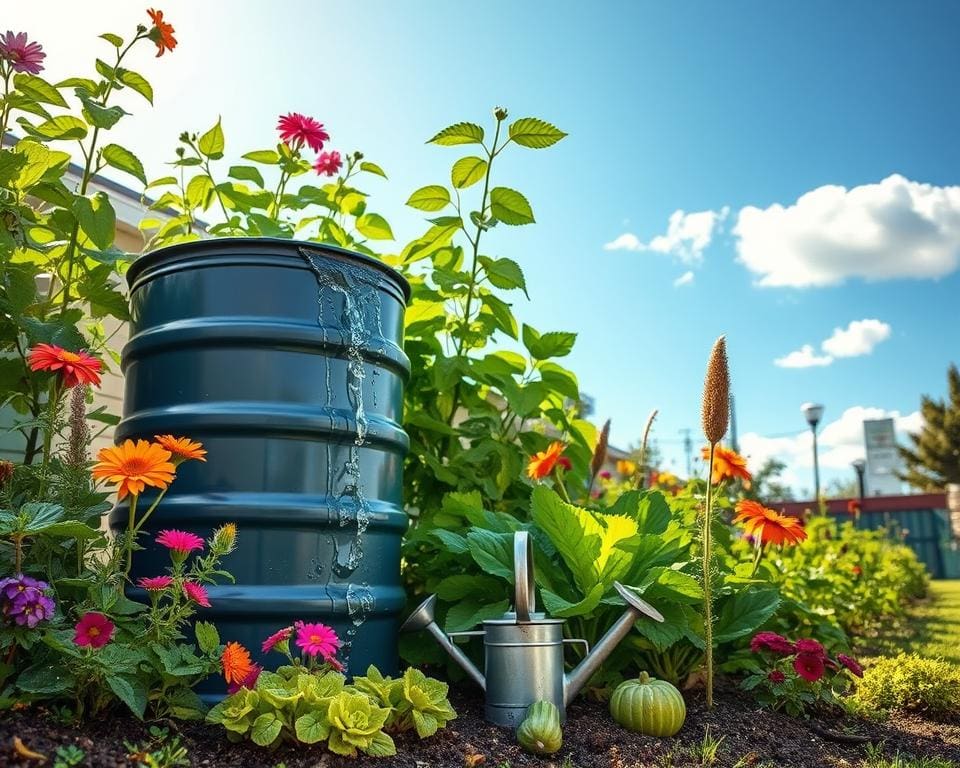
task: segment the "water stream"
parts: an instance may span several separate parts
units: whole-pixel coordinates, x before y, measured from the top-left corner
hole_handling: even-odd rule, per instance
[[[304,248],[299,250],[318,283],[318,320],[325,347],[325,406],[330,414],[331,428],[336,426],[328,331],[331,326],[343,328],[339,341],[346,346],[346,391],[353,415],[354,439],[347,447],[347,459],[336,471],[334,455],[342,453],[342,448],[328,441],[326,447],[326,499],[335,513],[340,530],[331,534],[333,556],[328,569],[317,558],[313,560],[313,569],[306,577],[320,580],[326,571],[325,589],[329,598],[334,601],[330,588],[331,583],[346,584],[345,598],[350,622],[341,655],[343,663],[349,667],[350,650],[357,631],[375,606],[375,597],[365,581],[359,584],[349,580],[360,566],[364,556],[363,539],[370,517],[369,503],[364,496],[360,465],[361,449],[367,442],[369,422],[364,402],[365,361],[363,355],[364,346],[372,341],[383,342],[379,280],[365,270],[343,262],[325,263],[322,256]],[[337,318],[337,296],[342,299],[342,311]],[[375,381],[373,407],[376,407]],[[372,375],[379,373],[374,366]]]

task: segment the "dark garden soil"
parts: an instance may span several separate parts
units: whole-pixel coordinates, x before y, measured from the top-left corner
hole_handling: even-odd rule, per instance
[[[185,723],[161,723],[180,736],[188,751],[191,766],[222,766],[232,768],[272,768],[282,763],[288,768],[395,768],[531,768],[659,768],[713,765],[717,768],[770,768],[862,766],[867,751],[864,742],[850,743],[857,735],[883,747],[886,756],[938,757],[960,763],[960,716],[948,722],[934,722],[913,716],[896,716],[881,724],[846,719],[814,721],[813,727],[799,720],[757,708],[756,703],[732,688],[720,687],[712,712],[705,711],[702,691],[687,693],[688,717],[680,733],[674,739],[659,739],[628,733],[612,722],[605,705],[581,699],[569,709],[562,751],[547,759],[528,755],[517,746],[511,733],[483,722],[480,696],[467,688],[452,692],[451,699],[460,717],[431,739],[420,741],[411,733],[397,738],[398,754],[393,758],[351,760],[325,753],[324,749],[285,747],[272,752],[247,744],[230,744],[217,727]],[[28,749],[48,756],[47,766],[54,765],[57,747],[73,744],[85,751],[86,758],[78,765],[108,768],[140,765],[123,742],[141,743],[150,739],[145,725],[126,715],[113,715],[78,729],[61,723],[49,712],[37,708],[0,714],[0,766],[36,767],[40,761],[19,756],[14,741],[17,736]],[[714,740],[723,737],[712,763],[700,757],[707,727]],[[827,730],[849,741],[829,740],[816,731]]]

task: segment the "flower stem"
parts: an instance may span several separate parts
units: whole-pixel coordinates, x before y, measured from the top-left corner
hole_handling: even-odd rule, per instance
[[[138,498],[138,494],[132,494],[129,508],[128,525],[126,533],[126,565],[124,573],[125,577],[129,577],[130,572],[132,568],[132,559],[133,545],[136,533],[135,523]]]
[[[712,621],[712,580],[711,576],[712,546],[713,489],[712,480],[716,444],[711,442],[709,452],[709,466],[707,488],[706,509],[704,517],[703,530],[703,594],[706,670],[706,703],[708,709],[713,707],[713,644]]]

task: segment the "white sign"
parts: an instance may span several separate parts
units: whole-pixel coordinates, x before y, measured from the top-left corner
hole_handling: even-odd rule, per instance
[[[864,432],[867,464],[865,476],[865,492],[869,496],[898,495],[902,493],[902,482],[897,474],[900,469],[900,458],[896,440],[894,421],[891,417],[886,419],[864,420]]]

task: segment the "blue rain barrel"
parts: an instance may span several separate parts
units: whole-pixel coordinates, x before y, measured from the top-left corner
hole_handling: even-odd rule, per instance
[[[402,505],[402,465],[409,441],[401,426],[403,391],[410,364],[402,349],[404,311],[410,288],[402,276],[373,258],[333,247],[287,240],[247,238],[198,241],[160,249],[134,262],[128,273],[132,319],[122,361],[125,383],[123,418],[116,430],[117,441],[168,434],[200,440],[208,451],[207,462],[189,461],[180,466],[174,483],[146,526],[131,578],[163,573],[168,553],[152,541],[159,529],[178,528],[207,537],[215,527],[231,521],[238,525],[238,549],[223,562],[237,582],[209,587],[212,606],[200,614],[217,625],[223,642],[237,640],[259,657],[262,639],[297,620],[325,622],[347,643],[341,656],[351,673],[363,673],[371,662],[386,673],[397,670],[397,620],[406,600],[400,580],[400,543],[408,521]],[[111,525],[118,531],[126,525],[127,509],[124,503],[111,512]],[[275,668],[281,656],[258,660]]]

